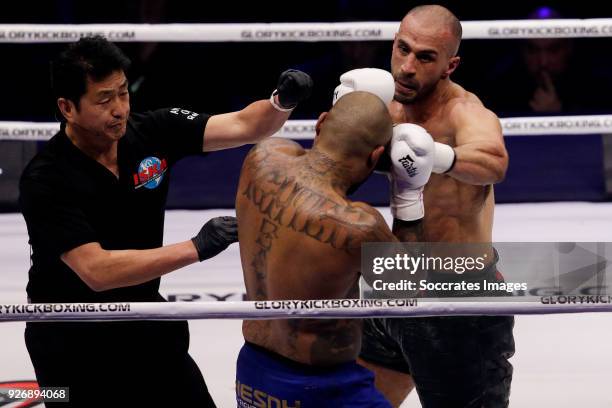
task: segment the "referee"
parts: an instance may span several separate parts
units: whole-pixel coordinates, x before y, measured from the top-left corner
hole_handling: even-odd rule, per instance
[[[159,293],[160,276],[216,255],[238,239],[235,217],[220,217],[208,221],[193,239],[163,247],[164,213],[169,184],[169,171],[176,162],[185,156],[253,143],[276,132],[287,119],[293,107],[311,93],[312,81],[308,75],[292,70],[283,72],[271,100],[256,101],[240,111],[212,116],[179,108],[168,108],[145,113],[131,113],[126,73],[130,62],[117,46],[100,37],[89,37],[72,44],[52,63],[52,86],[62,118],[61,129],[29,163],[20,179],[20,203],[27,226],[32,251],[27,294],[31,303],[86,302],[154,302],[165,301]],[[132,322],[47,322],[26,323],[25,340],[40,387],[69,387],[70,403],[56,403],[59,407],[126,406],[214,406],[200,370],[188,353],[189,335],[187,321],[136,321]]]

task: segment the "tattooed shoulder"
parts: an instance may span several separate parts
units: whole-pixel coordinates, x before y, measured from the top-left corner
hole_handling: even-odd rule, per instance
[[[397,241],[397,239],[392,232],[383,216],[379,211],[367,204],[360,202],[355,202],[351,204],[365,214],[362,218],[367,219],[367,228],[364,228],[363,233],[363,242],[388,242]]]
[[[269,156],[277,156],[278,152],[284,155],[296,156],[304,153],[305,151],[301,145],[294,141],[282,138],[277,138],[273,137],[264,140],[256,144],[250,151],[247,158],[257,161],[259,161],[264,158],[272,158]]]

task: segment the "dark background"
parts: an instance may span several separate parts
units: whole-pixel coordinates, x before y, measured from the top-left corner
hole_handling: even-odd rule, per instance
[[[314,119],[331,105],[331,94],[341,73],[354,68],[370,66],[389,69],[391,41],[351,42],[196,43],[118,43],[134,63],[130,72],[132,111],[140,111],[171,106],[215,114],[239,109],[254,100],[268,97],[280,73],[287,68],[301,68],[313,77],[315,84],[313,96],[295,110],[291,119]],[[216,23],[380,21],[399,21],[410,8],[427,2],[378,0],[288,2],[284,1],[237,2],[187,1],[179,0],[123,1],[115,0],[93,1],[58,0],[5,2],[0,13],[0,24],[25,23],[80,24],[91,23]],[[511,158],[507,180],[496,188],[496,199],[502,202],[606,199],[602,142],[601,135],[538,138],[516,137],[505,139]],[[452,78],[478,96],[501,117],[531,115],[535,113],[509,103],[524,95],[527,85],[521,78],[521,40],[465,40],[460,47],[461,64]],[[0,101],[0,120],[54,121],[54,103],[50,95],[48,63],[66,44],[0,44],[2,89]],[[169,203],[171,207],[188,208],[231,207],[241,162],[247,148],[187,160],[175,169]],[[574,40],[574,50],[565,98],[571,101],[559,114],[611,113],[612,77],[612,38]],[[523,19],[540,6],[552,7],[565,18],[612,18],[612,5],[602,1],[557,2],[441,1],[463,21],[482,20]],[[387,205],[386,180],[375,178],[361,189],[356,197],[380,205]],[[0,197],[0,210],[15,209],[13,197]],[[0,142],[0,168],[7,156],[18,157]],[[6,172],[0,178],[0,194],[3,180],[14,184],[19,174],[12,174],[12,181]]]
[[[341,72],[361,66],[373,66],[389,69],[391,41],[373,41],[348,44],[356,56],[346,57],[347,42],[301,43],[297,42],[251,43],[118,43],[134,63],[129,75],[132,84],[139,80],[140,86],[132,91],[132,106],[137,111],[178,104],[199,111],[218,113],[239,109],[251,100],[267,97],[274,87],[279,73],[290,67],[306,70],[313,76],[316,87],[313,97],[295,111],[293,118],[314,118],[329,107],[331,93]],[[410,7],[427,2],[378,0],[288,2],[284,1],[238,2],[189,1],[177,0],[122,1],[116,0],[92,1],[63,0],[5,2],[0,13],[0,23],[46,23],[61,24],[110,23],[215,23],[377,21],[399,21]],[[45,121],[53,119],[53,102],[49,90],[48,63],[66,44],[0,44],[3,62],[0,66],[4,99],[0,99],[0,120],[24,120]],[[489,107],[503,106],[504,92],[497,91],[505,72],[519,62],[519,40],[465,40],[459,50],[463,61],[454,75],[455,80],[481,97]],[[522,19],[539,6],[551,6],[567,18],[593,18],[612,17],[612,5],[605,1],[555,2],[452,1],[439,3],[446,5],[462,20]],[[594,83],[592,72],[596,72],[596,78],[610,77],[609,68],[612,58],[612,42],[610,38],[576,40],[574,64],[579,66],[576,82],[583,85],[585,97],[600,86]],[[588,111],[607,111],[610,107],[607,95],[600,107],[590,104]],[[505,112],[494,109],[503,117],[520,112]]]

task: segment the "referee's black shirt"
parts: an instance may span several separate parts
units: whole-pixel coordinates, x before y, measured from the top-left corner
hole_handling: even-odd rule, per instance
[[[209,116],[175,108],[168,108],[142,114],[132,114],[128,121],[126,133],[118,142],[118,159],[119,177],[74,146],[62,128],[32,160],[23,172],[20,182],[20,204],[27,226],[32,253],[27,290],[29,301],[34,303],[75,302],[159,301],[159,278],[142,284],[99,292],[92,291],[60,258],[61,254],[86,243],[97,242],[106,250],[136,249],[148,249],[162,246],[165,205],[168,191],[169,171],[173,164],[183,157],[202,152],[203,133]]]

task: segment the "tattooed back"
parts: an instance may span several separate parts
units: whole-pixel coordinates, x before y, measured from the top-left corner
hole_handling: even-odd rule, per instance
[[[380,214],[364,203],[351,202],[335,188],[332,175],[351,170],[323,153],[311,150],[307,152],[297,143],[283,139],[272,138],[258,144],[251,150],[244,163],[236,202],[241,258],[248,298],[252,300],[356,298],[359,294],[358,285],[361,242],[385,239],[377,236],[377,231],[386,225]],[[243,332],[246,340],[299,362],[317,365],[328,365],[355,359],[360,349],[360,320],[345,320],[285,319],[287,320],[244,321]]]

